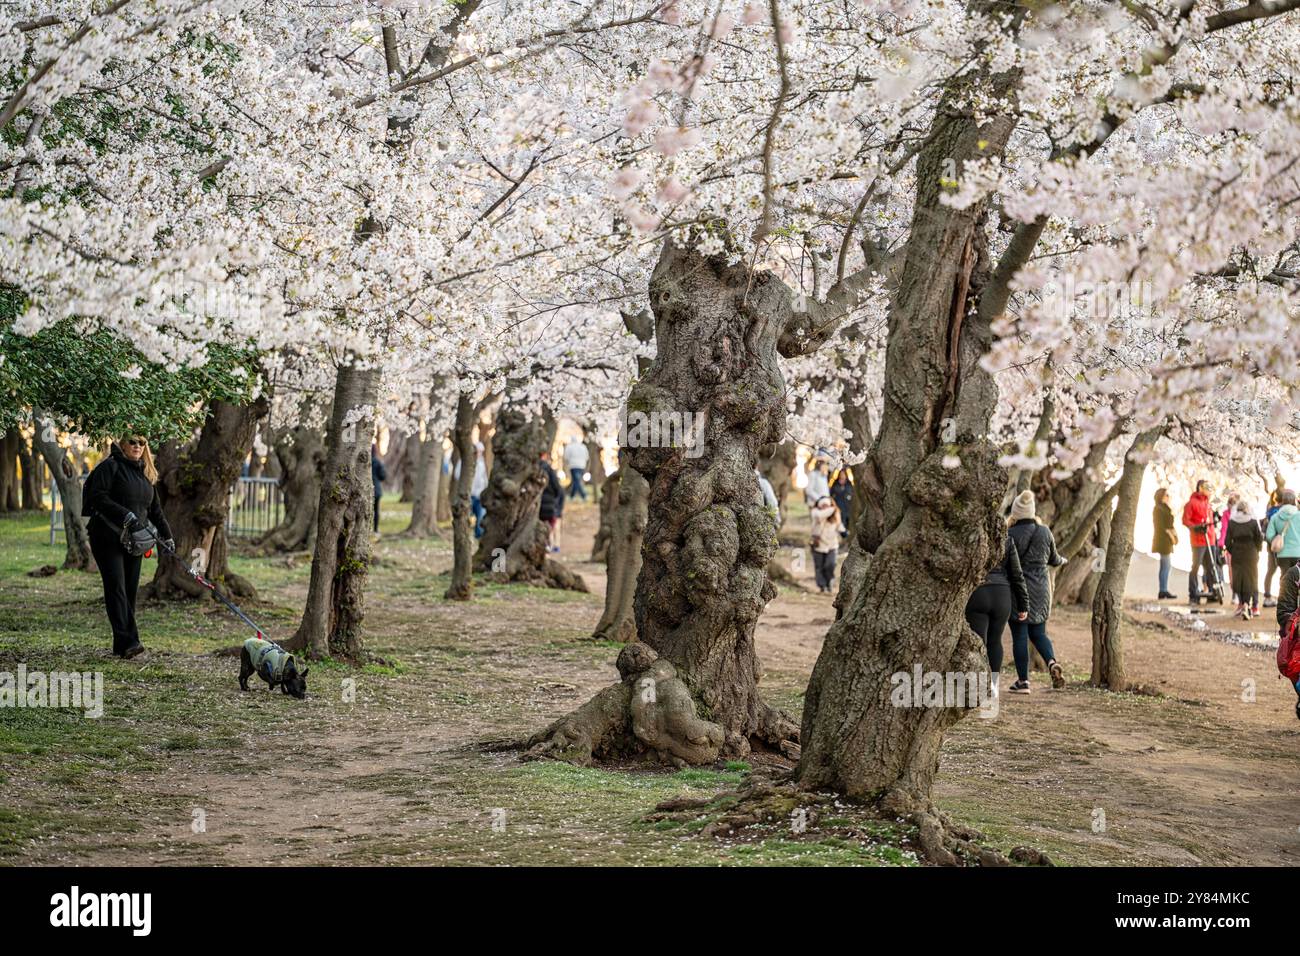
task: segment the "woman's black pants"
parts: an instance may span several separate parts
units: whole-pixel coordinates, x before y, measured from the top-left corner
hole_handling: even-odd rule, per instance
[[[135,617],[135,600],[143,558],[129,555],[122,547],[116,535],[98,520],[91,520],[89,528],[90,546],[102,579],[107,612],[113,634],[113,653],[120,656],[128,649],[140,643]]]
[[[965,613],[968,624],[985,643],[991,673],[996,674],[1000,672],[1003,662],[1003,651],[1002,636],[1013,610],[1012,590],[1008,584],[983,584],[974,591],[966,606]]]

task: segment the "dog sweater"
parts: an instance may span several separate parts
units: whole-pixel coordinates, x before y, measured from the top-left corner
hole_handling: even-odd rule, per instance
[[[256,673],[265,679],[273,686],[282,682],[287,663],[293,660],[293,655],[273,643],[257,638],[249,638],[243,645],[248,652]]]

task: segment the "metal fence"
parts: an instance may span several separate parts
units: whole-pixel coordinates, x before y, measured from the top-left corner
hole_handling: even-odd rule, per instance
[[[49,492],[51,501],[49,537],[49,546],[55,545],[57,536],[64,536],[65,532],[61,498],[57,484],[51,475]],[[80,475],[76,478],[80,484],[84,485],[87,475]]]
[[[267,532],[280,523],[283,507],[283,495],[277,478],[257,477],[240,477],[231,488],[226,530],[228,537],[251,537]]]

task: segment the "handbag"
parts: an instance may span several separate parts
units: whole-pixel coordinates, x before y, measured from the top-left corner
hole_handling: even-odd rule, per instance
[[[1299,512],[1294,512],[1287,520],[1282,529],[1269,543],[1270,552],[1276,555],[1280,553],[1285,544],[1285,538],[1288,530],[1291,523]]]
[[[128,555],[136,557],[148,557],[159,542],[158,533],[154,525],[148,521],[137,519],[142,526],[133,531],[125,527],[119,527],[101,514],[97,516],[110,528],[118,532],[119,542]]]

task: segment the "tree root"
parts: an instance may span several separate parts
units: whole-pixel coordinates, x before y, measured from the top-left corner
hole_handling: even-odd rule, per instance
[[[883,821],[908,823],[915,831],[909,838],[918,857],[928,864],[944,866],[1007,866],[1016,864],[1053,866],[1049,856],[1029,847],[1019,846],[1010,851],[1010,858],[981,842],[986,838],[978,831],[955,822],[928,802],[920,802],[900,791],[891,791],[873,803],[858,803],[833,793],[808,791],[795,785],[790,774],[762,777],[756,772],[738,791],[703,799],[677,798],[660,803],[644,821],[698,821],[701,816],[716,814],[699,832],[703,837],[735,837],[748,827],[757,825],[786,827],[796,836],[825,816],[842,816],[850,805]]]
[[[594,762],[650,753],[660,761],[680,767],[710,763],[718,759],[726,738],[721,726],[699,717],[694,699],[670,662],[659,657],[647,644],[636,642],[624,646],[616,662],[622,681],[604,689],[584,705],[524,742],[524,760],[555,759],[585,766]]]

